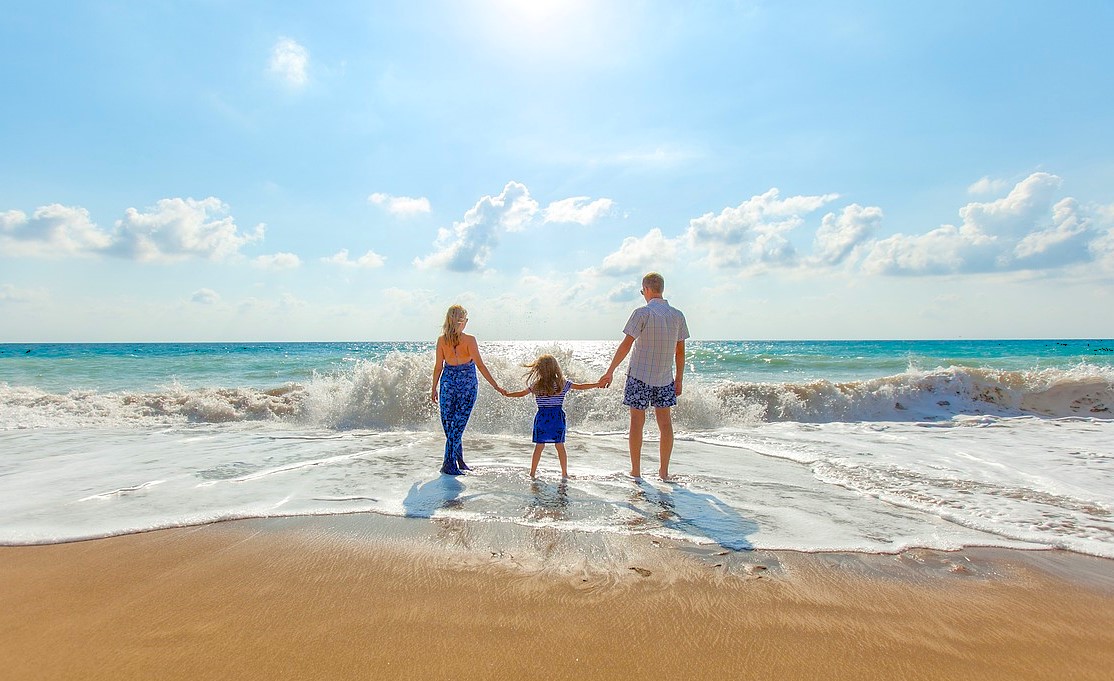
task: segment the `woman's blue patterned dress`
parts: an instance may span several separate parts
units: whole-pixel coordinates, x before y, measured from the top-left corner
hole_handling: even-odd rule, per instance
[[[462,437],[476,401],[478,384],[475,363],[471,361],[458,365],[444,364],[440,379],[439,403],[441,419],[446,438],[444,458],[441,472],[450,475],[461,475],[465,471],[470,469],[464,462],[462,452]]]

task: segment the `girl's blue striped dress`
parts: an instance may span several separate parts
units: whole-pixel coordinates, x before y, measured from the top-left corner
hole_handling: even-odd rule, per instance
[[[563,410],[563,401],[565,396],[571,388],[572,382],[567,380],[560,394],[546,395],[535,394],[538,411],[534,421],[533,432],[533,443],[564,443],[566,434],[566,416]]]

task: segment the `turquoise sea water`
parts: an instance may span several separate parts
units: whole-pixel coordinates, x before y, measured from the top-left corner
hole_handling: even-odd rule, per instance
[[[419,355],[432,353],[432,342],[323,342],[309,343],[0,344],[0,383],[40,388],[49,391],[154,389],[173,381],[187,387],[250,387],[263,389],[311,380],[314,375],[347,370],[360,361],[382,362],[389,354]],[[838,341],[691,341],[688,345],[689,374],[720,381],[858,380],[893,375],[909,369],[960,366],[1009,370],[1066,369],[1085,362],[1107,367],[1114,363],[1114,340]],[[605,365],[614,344],[607,342],[485,342],[495,355],[511,355],[515,347],[565,346],[579,351],[598,365]]]
[[[1102,340],[961,340],[955,341],[708,341],[692,343],[691,361],[696,372],[729,380],[817,380],[848,381],[892,375],[910,368],[923,369],[951,366],[980,367],[1010,370],[1049,368],[1068,368],[1082,362],[1092,362],[1108,366],[1114,363],[1114,342]]]

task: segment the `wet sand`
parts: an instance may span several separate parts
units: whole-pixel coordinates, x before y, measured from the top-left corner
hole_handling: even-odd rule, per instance
[[[752,551],[739,553],[632,538],[494,525],[356,515],[233,522],[61,545],[0,548],[0,676],[6,679],[89,679],[606,678],[1107,679],[1114,666],[1114,562],[1059,552],[973,550],[957,553],[913,551],[893,556]]]

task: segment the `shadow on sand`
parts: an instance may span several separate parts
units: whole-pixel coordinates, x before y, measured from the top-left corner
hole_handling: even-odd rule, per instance
[[[415,481],[403,502],[407,517],[422,518],[431,518],[436,511],[443,508],[454,508],[461,504],[460,496],[465,488],[463,484],[457,476],[442,474],[437,478],[421,483]]]
[[[738,551],[748,551],[754,548],[748,537],[757,531],[758,525],[754,520],[744,517],[717,497],[711,494],[693,491],[680,485],[670,484],[665,490],[640,480],[628,507],[648,519],[657,522],[662,526],[685,534],[705,537],[728,549]]]

